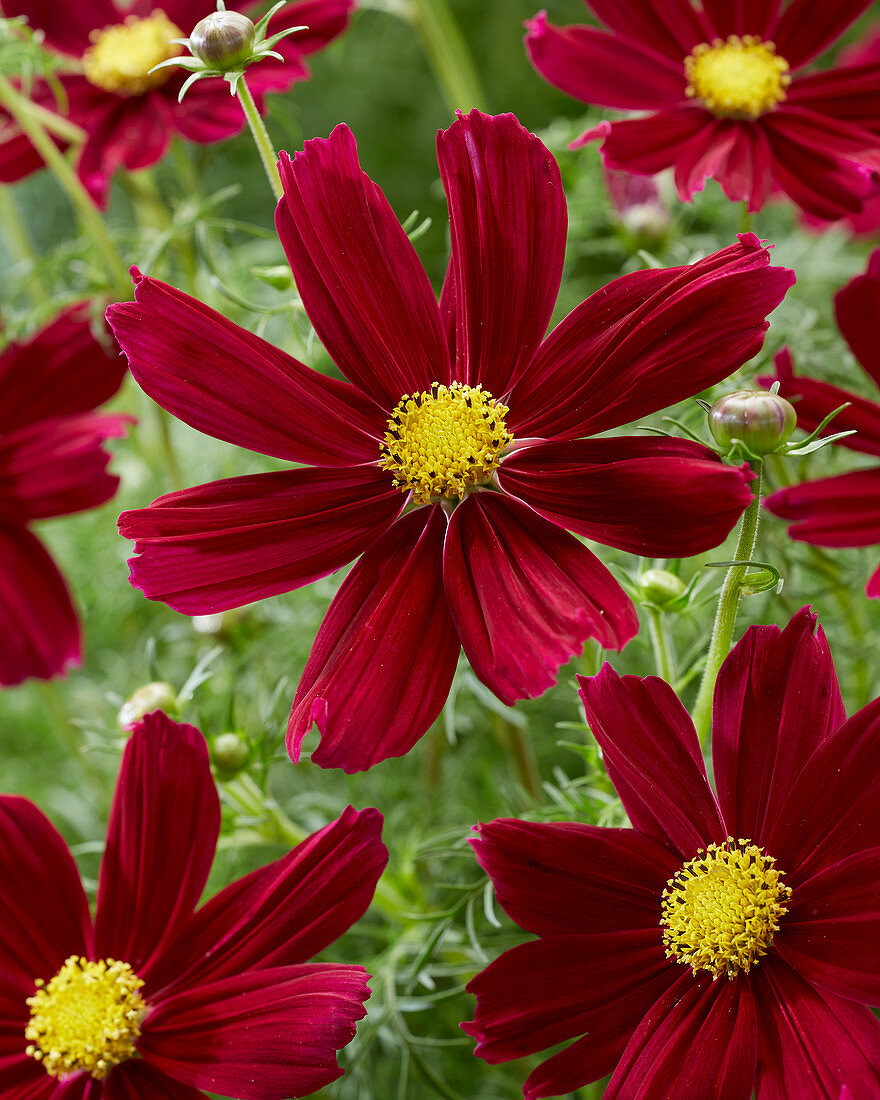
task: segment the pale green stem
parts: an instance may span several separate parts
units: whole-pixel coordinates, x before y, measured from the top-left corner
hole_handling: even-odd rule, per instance
[[[19,94],[7,78],[0,74],[0,104],[8,111],[39,153],[74,208],[85,230],[103,259],[114,295],[126,300],[130,296],[130,282],[126,268],[104,222],[70,164],[31,109],[33,105],[24,97]]]
[[[741,214],[741,232],[746,233],[750,232],[752,228],[752,222],[751,215],[747,202],[743,202]]]
[[[540,798],[541,785],[533,748],[530,741],[526,738],[521,727],[497,714],[493,716],[496,735],[504,747],[511,755],[519,782],[527,793],[536,800]]]
[[[30,113],[37,119],[46,130],[71,144],[78,145],[83,144],[88,136],[85,130],[70,120],[30,100],[27,100]]]
[[[283,195],[283,188],[277,166],[277,155],[266,128],[257,109],[243,75],[237,83],[237,95],[244,111],[268,179],[276,200],[280,200]]]
[[[422,39],[425,50],[450,110],[478,108],[485,109],[485,98],[473,60],[464,38],[447,5],[445,0],[410,0],[411,18]]]
[[[648,620],[649,632],[658,675],[672,686],[677,678],[676,660],[663,613],[656,608],[648,608]]]
[[[748,565],[738,565],[730,567],[722,586],[704,671],[693,713],[693,721],[702,746],[706,747],[711,730],[714,689],[720,668],[731,647],[737,609],[748,569]],[[755,549],[760,511],[761,479],[762,463],[757,460],[751,465],[756,476],[752,483],[753,499],[744,513],[738,541],[734,555],[734,561],[750,562]]]
[[[11,189],[5,186],[0,186],[0,220],[10,253],[14,261],[22,264],[24,281],[33,305],[48,304],[51,296],[40,274],[38,265],[39,259],[14,199]]]

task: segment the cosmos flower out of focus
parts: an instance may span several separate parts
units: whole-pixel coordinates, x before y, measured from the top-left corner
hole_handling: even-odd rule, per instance
[[[729,199],[747,201],[749,211],[759,211],[776,188],[809,213],[827,220],[860,211],[863,201],[877,190],[870,173],[880,166],[880,114],[880,65],[877,61],[802,75],[800,70],[835,42],[847,27],[868,8],[871,0],[760,0],[756,3],[712,0],[584,0],[608,31],[586,26],[555,27],[542,12],[527,24],[526,46],[533,65],[544,78],[563,91],[586,102],[607,108],[653,112],[646,117],[603,123],[584,134],[577,144],[604,137],[602,151],[608,167],[649,175],[673,166],[679,198],[688,202],[708,177],[718,180]]]
[[[483,826],[472,843],[504,909],[518,925],[540,937],[506,952],[470,983],[477,1000],[476,1017],[464,1028],[478,1040],[477,1053],[491,1063],[504,1062],[576,1039],[532,1072],[523,1089],[528,1100],[569,1092],[610,1072],[605,1100],[751,1100],[814,1100],[880,1096],[880,1024],[867,1006],[880,1004],[880,923],[876,904],[880,882],[880,699],[846,720],[829,648],[809,609],[801,609],[786,628],[751,627],[726,660],[717,682],[712,733],[717,799],[709,784],[694,727],[671,687],[657,678],[618,677],[608,666],[594,679],[579,679],[588,721],[633,829],[602,828],[576,823],[542,824],[503,819]]]
[[[793,522],[788,532],[792,538],[825,547],[860,547],[880,544],[880,465],[779,489],[763,500],[770,513]],[[880,404],[825,382],[795,375],[790,351],[783,349],[775,358],[777,377],[762,378],[762,383],[780,382],[780,394],[793,402],[799,426],[811,432],[829,414],[848,402],[850,406],[837,415],[832,423],[832,431],[855,430],[855,434],[839,441],[839,445],[860,453],[880,458]],[[877,319],[880,314],[880,249],[871,255],[866,272],[853,278],[834,298],[837,325],[859,363],[876,386],[880,386],[880,349],[877,338]],[[867,596],[880,599],[880,566],[867,582]]]
[[[81,629],[68,589],[54,562],[30,528],[32,522],[98,507],[114,495],[119,479],[105,470],[110,457],[103,447],[104,441],[124,435],[131,417],[93,412],[117,391],[125,374],[125,361],[104,349],[91,332],[87,304],[69,307],[24,343],[10,343],[0,354],[0,685],[11,686],[31,677],[49,679],[82,659]]]
[[[94,922],[75,864],[60,835],[34,805],[22,797],[0,796],[0,889],[5,931],[0,943],[0,1092],[5,1100],[199,1100],[205,1090],[248,1100],[277,1100],[308,1095],[342,1076],[335,1053],[352,1039],[369,993],[366,971],[358,966],[307,961],[350,927],[365,912],[387,859],[379,811],[350,809],[280,859],[236,881],[196,910],[210,871],[220,827],[220,806],[204,739],[195,727],[176,724],[157,711],[138,724],[127,744],[116,789],[102,864]]]
[[[76,167],[81,181],[99,207],[106,204],[110,179],[118,166],[131,170],[143,169],[162,159],[175,133],[199,145],[224,140],[242,129],[246,120],[240,105],[222,79],[198,81],[179,104],[176,99],[187,72],[166,68],[150,74],[152,67],[184,51],[170,40],[187,37],[200,20],[216,10],[215,0],[138,0],[130,5],[114,0],[79,0],[75,3],[57,3],[52,0],[0,0],[5,16],[26,16],[31,27],[44,33],[47,46],[72,59],[78,71],[57,73],[66,98],[65,115],[87,133]],[[356,0],[294,0],[271,21],[272,34],[300,24],[309,28],[281,40],[275,48],[285,61],[266,59],[248,70],[247,83],[261,112],[266,92],[284,92],[296,81],[309,78],[303,57],[324,47],[345,28]],[[0,138],[0,180],[11,183],[42,166],[42,160],[22,133],[9,129]],[[41,107],[59,110],[51,86],[38,80],[30,93]],[[228,9],[251,13],[256,3],[228,3]]]
[[[353,771],[408,751],[441,711],[462,646],[476,674],[503,702],[539,695],[553,683],[559,668],[593,636],[606,648],[621,648],[638,630],[634,606],[607,570],[569,531],[634,553],[677,558],[720,543],[750,499],[749,472],[722,465],[711,451],[690,441],[635,437],[583,439],[674,403],[726,377],[760,349],[770,312],[794,280],[791,272],[773,267],[753,234],[689,267],[632,272],[598,291],[544,337],[561,282],[567,210],[556,163],[543,145],[510,115],[490,117],[474,110],[438,136],[438,156],[451,216],[452,256],[439,307],[426,272],[380,189],[360,170],[353,134],[343,124],[280,165],[285,192],[275,220],[305,308],[328,353],[350,383],[319,375],[171,286],[137,275],[136,301],[111,307],[107,316],[141,386],[160,404],[201,432],[310,467],[238,478],[174,493],[120,517],[120,531],[136,542],[131,582],[185,614],[212,613],[296,588],[361,557],[342,585],[318,633],[295,697],[287,733],[293,759],[314,721],[323,735],[312,761]]]

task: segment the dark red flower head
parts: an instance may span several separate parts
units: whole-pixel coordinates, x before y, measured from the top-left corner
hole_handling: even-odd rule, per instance
[[[280,859],[240,879],[196,909],[210,871],[220,827],[220,807],[203,736],[195,727],[174,723],[157,710],[136,727],[125,750],[111,814],[94,921],[74,863],[61,837],[33,804],[20,797],[0,796],[0,899],[5,920],[0,945],[0,1092],[5,1100],[197,1100],[207,1091],[249,1100],[281,1100],[308,1095],[342,1076],[335,1053],[352,1039],[369,991],[363,967],[307,961],[350,927],[366,910],[387,859],[379,811],[351,809]]]
[[[109,350],[112,342],[107,332],[107,350],[97,341],[90,328],[88,304],[82,303],[70,307],[24,343],[10,343],[0,354],[0,685],[14,685],[30,677],[51,678],[80,662],[82,647],[80,625],[63,577],[31,528],[32,522],[93,508],[113,497],[119,479],[105,470],[110,457],[103,442],[123,435],[132,418],[92,411],[117,391],[127,370],[123,359]]]
[[[479,678],[505,702],[541,694],[588,637],[620,649],[637,631],[635,608],[605,567],[571,532],[641,555],[678,557],[707,549],[720,543],[750,499],[748,470],[724,467],[708,449],[690,441],[621,436],[585,439],[685,398],[723,379],[760,349],[770,312],[793,282],[793,273],[775,267],[753,234],[691,266],[627,274],[587,299],[545,337],[561,280],[567,212],[557,166],[546,148],[509,114],[492,118],[474,110],[438,136],[438,156],[450,211],[452,254],[439,305],[417,254],[379,188],[361,171],[353,136],[345,125],[280,164],[285,191],[275,219],[306,310],[323,344],[349,383],[321,376],[172,287],[137,275],[136,302],[111,307],[107,315],[142,387],[167,409],[204,433],[311,467],[240,478],[172,494],[120,518],[121,533],[137,542],[131,580],[148,595],[188,614],[215,612],[304,585],[360,556],[328,611],[299,684],[287,731],[293,759],[314,721],[324,737],[312,760],[352,772],[408,751],[436,717],[447,697],[461,645]]]
[[[708,178],[718,179],[729,199],[747,201],[749,210],[759,211],[775,189],[780,189],[805,211],[827,220],[859,211],[864,200],[876,190],[870,171],[880,169],[880,126],[880,64],[876,61],[803,75],[800,70],[824,50],[869,6],[871,0],[698,0],[584,0],[608,31],[586,26],[555,27],[542,12],[527,24],[526,46],[534,67],[554,86],[588,103],[615,109],[653,112],[643,118],[605,123],[582,136],[579,143],[602,137],[605,163],[611,168],[650,175],[673,166],[679,197],[688,202]]]
[[[823,547],[856,547],[880,544],[880,465],[781,489],[767,497],[763,503],[772,514],[793,522],[788,531],[792,538]],[[781,395],[793,401],[800,427],[812,432],[828,414],[849,402],[849,406],[836,416],[827,430],[832,432],[853,430],[857,433],[840,440],[841,447],[880,458],[880,403],[832,385],[795,374],[791,355],[786,347],[776,357],[777,376],[760,379],[766,386],[778,380]],[[855,277],[834,296],[837,325],[856,358],[871,380],[880,387],[880,346],[877,339],[877,319],[880,314],[880,248],[871,255],[866,272]],[[880,599],[880,567],[867,582],[867,596]]]
[[[150,68],[184,51],[170,40],[188,37],[198,22],[217,8],[213,0],[101,0],[78,0],[74,3],[57,3],[52,0],[1,0],[5,16],[26,16],[32,28],[43,32],[48,46],[74,59],[80,71],[58,73],[67,101],[67,117],[87,133],[77,166],[81,181],[100,207],[106,204],[110,179],[118,167],[134,170],[147,167],[162,159],[175,133],[200,144],[225,140],[246,125],[242,108],[221,79],[197,81],[179,104],[177,96],[187,72],[170,67],[150,75]],[[309,28],[279,41],[275,48],[285,60],[263,60],[248,70],[247,82],[262,112],[266,91],[282,92],[309,75],[304,57],[324,47],[344,30],[357,0],[293,0],[271,23],[271,34],[299,24]],[[0,180],[11,183],[43,165],[40,156],[21,132],[9,131],[0,142]],[[37,81],[31,93],[34,100],[46,109],[57,110],[56,94],[48,83]],[[259,5],[252,0],[228,4],[228,8],[250,12]]]
[[[580,680],[586,715],[633,828],[621,829],[502,820],[483,826],[472,843],[502,905],[516,923],[540,938],[504,953],[469,984],[477,999],[476,1019],[464,1028],[478,1040],[477,1053],[491,1063],[504,1062],[576,1039],[531,1073],[523,1089],[528,1100],[566,1093],[611,1072],[606,1100],[762,1100],[837,1100],[846,1086],[854,1097],[880,1096],[880,1024],[866,1006],[880,1002],[880,699],[846,721],[829,649],[808,608],[801,610],[785,629],[752,626],[721,667],[715,695],[713,741],[717,798],[709,784],[693,724],[672,689],[658,678],[618,677],[607,665],[597,678]]]

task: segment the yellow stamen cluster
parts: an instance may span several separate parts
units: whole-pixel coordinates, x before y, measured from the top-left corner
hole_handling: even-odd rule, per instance
[[[107,91],[124,96],[141,95],[165,83],[171,75],[171,69],[163,69],[150,75],[150,69],[162,62],[183,53],[183,46],[170,40],[183,37],[183,32],[159,9],[143,19],[130,14],[122,24],[111,25],[91,33],[90,38],[93,44],[86,51],[82,59],[84,75],[90,83]]]
[[[37,992],[26,1000],[32,1012],[24,1034],[29,1041],[26,1053],[40,1062],[49,1075],[59,1077],[79,1071],[88,1071],[94,1079],[103,1080],[114,1066],[134,1056],[141,1023],[147,1007],[139,992],[144,983],[127,964],[110,958],[92,962],[80,956],[71,956],[48,982],[37,980]]]
[[[687,81],[686,96],[700,100],[710,112],[720,117],[757,118],[786,98],[786,89],[790,83],[789,66],[785,59],[776,55],[774,44],[749,35],[741,37],[732,34],[726,40],[718,39],[698,45],[683,62]]]
[[[479,385],[472,387],[454,381],[449,387],[434,382],[429,392],[405,396],[398,404],[389,420],[384,442],[381,446],[382,466],[394,475],[394,484],[406,492],[412,492],[414,503],[426,503],[435,497],[460,498],[471,487],[486,483],[499,465],[502,451],[514,439],[504,424],[508,408],[496,400]]]
[[[780,882],[784,873],[773,868],[775,860],[747,840],[729,838],[723,845],[712,844],[685,865],[669,881],[663,895],[661,924],[666,955],[690,967],[695,974],[700,970],[709,970],[715,979],[723,975],[732,980],[741,971],[747,973],[769,949],[791,896],[791,889]]]

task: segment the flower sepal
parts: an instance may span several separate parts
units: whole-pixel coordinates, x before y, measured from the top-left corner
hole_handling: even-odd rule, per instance
[[[178,103],[182,101],[189,87],[201,78],[221,78],[229,82],[231,94],[235,96],[239,82],[250,65],[269,57],[284,62],[284,57],[273,48],[282,39],[294,33],[308,29],[305,25],[291,27],[267,38],[266,33],[271,17],[287,4],[287,0],[278,0],[256,24],[238,12],[227,12],[224,0],[217,0],[217,11],[201,20],[188,38],[173,39],[172,41],[186,48],[191,56],[182,56],[168,59],[151,69],[150,74],[163,68],[176,65],[188,70],[190,74],[178,93]]]

